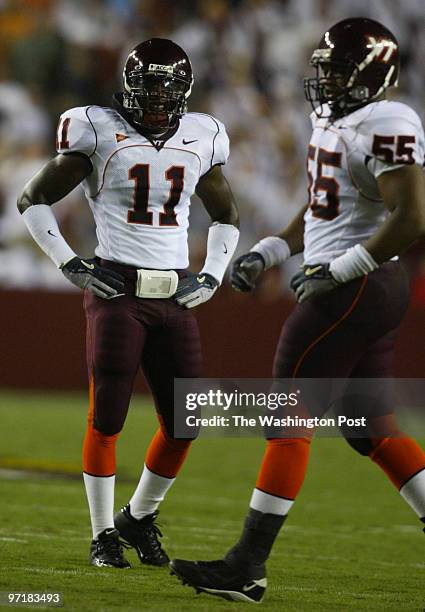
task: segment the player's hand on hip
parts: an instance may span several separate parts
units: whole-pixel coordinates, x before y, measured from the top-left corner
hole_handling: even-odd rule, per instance
[[[296,296],[297,301],[301,303],[315,296],[329,292],[335,289],[339,284],[332,275],[329,268],[330,264],[326,263],[324,264],[319,264],[306,266],[292,278],[290,285]]]
[[[265,268],[265,263],[263,257],[259,253],[253,252],[245,254],[236,259],[232,266],[231,273],[231,282],[233,289],[243,292],[247,292],[254,289],[258,278]]]
[[[64,276],[72,283],[82,289],[87,289],[97,296],[106,299],[110,299],[123,294],[124,290],[124,277],[113,271],[98,265],[94,259],[83,259],[75,257],[61,267]]]
[[[193,308],[207,301],[213,296],[219,285],[218,281],[211,275],[207,273],[201,273],[197,274],[192,274],[180,280],[174,297],[178,304],[186,307],[187,308]]]

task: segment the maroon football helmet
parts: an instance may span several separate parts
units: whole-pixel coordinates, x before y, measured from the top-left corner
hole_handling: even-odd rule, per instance
[[[188,56],[182,48],[170,40],[158,38],[152,38],[136,46],[129,54],[123,70],[123,106],[132,113],[134,121],[143,128],[153,131],[163,130],[173,126],[179,117],[183,115],[187,108],[187,100],[191,92],[193,81],[192,69]]]
[[[343,116],[379,98],[389,86],[397,86],[399,70],[399,49],[397,40],[389,30],[378,22],[364,18],[352,18],[341,21],[329,29],[323,36],[317,49],[313,52],[310,63],[316,70],[316,77],[304,79],[304,89],[306,98],[312,105],[318,116],[324,116],[323,104],[329,104],[330,116],[336,118]]]

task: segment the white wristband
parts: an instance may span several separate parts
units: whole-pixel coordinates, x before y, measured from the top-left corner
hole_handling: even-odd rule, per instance
[[[288,259],[291,255],[290,249],[288,243],[283,239],[276,236],[269,236],[261,240],[250,249],[250,252],[254,252],[258,253],[263,257],[265,264],[265,270],[275,265],[282,263]]]
[[[210,274],[221,284],[225,272],[235,251],[239,237],[239,231],[234,225],[217,223],[211,225],[208,232],[207,251],[206,259],[203,267],[200,273],[206,273]]]
[[[332,261],[329,268],[332,275],[337,282],[344,283],[369,273],[378,268],[379,266],[370,254],[360,243],[349,249],[342,255]]]
[[[26,209],[22,214],[22,218],[34,240],[45,253],[51,258],[58,268],[76,256],[61,234],[55,217],[49,205],[41,204],[35,204]]]

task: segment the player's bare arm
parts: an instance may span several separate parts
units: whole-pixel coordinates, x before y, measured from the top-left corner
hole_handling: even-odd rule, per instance
[[[239,216],[236,204],[230,186],[223,173],[220,166],[216,165],[205,175],[199,181],[196,188],[196,193],[203,203],[210,217],[212,222],[232,225],[239,229]]]
[[[291,256],[302,252],[304,248],[304,216],[309,204],[302,207],[285,229],[277,236],[286,242],[290,250]]]
[[[51,160],[35,175],[25,187],[17,205],[30,232],[34,239],[43,251],[48,255],[69,281],[80,288],[87,288],[99,297],[107,299],[114,297],[123,291],[123,278],[118,274],[112,271],[103,269],[93,260],[82,259],[77,256],[62,236],[55,217],[50,206],[64,197],[83,181],[92,171],[92,164],[88,156],[70,153],[65,155],[61,154]]]
[[[60,154],[48,162],[26,185],[23,192],[18,201],[18,208],[21,214],[31,206],[39,204],[51,205],[64,197],[82,182],[92,171],[92,164],[88,156],[80,154],[75,154],[71,153],[66,155]]]
[[[239,257],[234,263],[232,267],[232,287],[237,291],[247,292],[253,290],[259,277],[263,271],[269,268],[282,263],[292,255],[302,252],[304,247],[304,216],[309,204],[305,204],[299,211],[285,229],[280,232],[277,236],[269,236],[261,240],[251,248],[249,252]]]
[[[207,255],[205,263],[200,273],[184,279],[180,281],[176,294],[176,301],[187,308],[192,308],[210,299],[220,285],[227,267],[236,248],[239,235],[239,217],[237,207],[230,186],[223,174],[220,166],[216,165],[205,175],[199,181],[196,187],[196,191],[211,218],[212,224],[209,230],[207,246]]]
[[[378,179],[378,185],[385,206],[391,213],[380,229],[363,244],[364,247],[378,264],[380,264],[405,251],[412,243],[425,234],[425,182],[422,168],[415,164],[405,166],[399,169],[383,173]]]

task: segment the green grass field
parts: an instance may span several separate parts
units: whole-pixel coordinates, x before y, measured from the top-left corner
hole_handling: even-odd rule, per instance
[[[134,551],[128,551],[128,557],[135,567],[126,571],[92,568],[87,561],[91,533],[82,482],[79,478],[81,444],[85,426],[86,404],[85,395],[0,393],[0,492],[0,591],[61,591],[66,610],[187,611],[227,611],[240,609],[247,605],[196,594],[193,590],[183,586],[165,569],[148,568],[140,565]],[[350,611],[402,610],[421,611],[425,608],[425,580],[424,537],[416,518],[387,480],[370,461],[355,454],[342,440],[320,438],[313,443],[310,467],[306,482],[268,564],[269,587],[261,606],[264,611]],[[194,445],[182,472],[161,509],[160,521],[164,534],[163,544],[170,556],[207,559],[220,557],[238,536],[262,454],[263,440],[246,439],[201,439]],[[126,503],[138,478],[147,443],[156,426],[151,402],[136,397],[118,446],[118,478],[116,494],[116,507]]]

